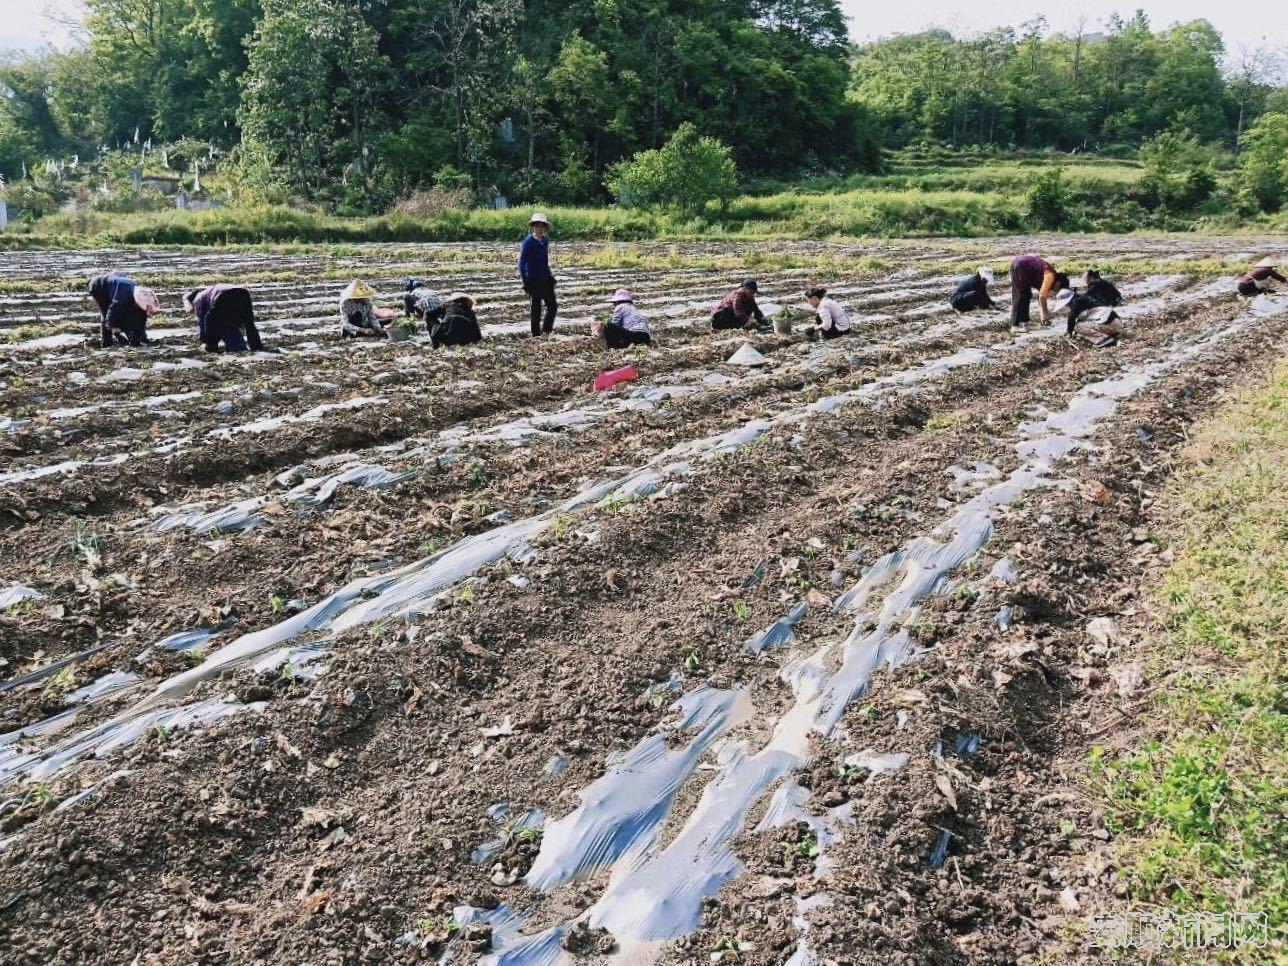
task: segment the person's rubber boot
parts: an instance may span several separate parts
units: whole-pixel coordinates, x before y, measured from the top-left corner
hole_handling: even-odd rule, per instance
[[[1101,349],[1113,347],[1117,345],[1118,341],[1117,337],[1112,335],[1108,335],[1096,342],[1094,348]]]

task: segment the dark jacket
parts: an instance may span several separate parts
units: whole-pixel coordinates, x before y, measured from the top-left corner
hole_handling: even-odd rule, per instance
[[[981,308],[991,308],[996,307],[988,293],[987,281],[977,272],[960,280],[956,286],[949,302],[956,308],[960,307],[972,309]]]
[[[1072,332],[1078,318],[1088,310],[1097,307],[1115,307],[1122,304],[1123,299],[1118,289],[1111,283],[1099,277],[1089,285],[1085,291],[1076,293],[1069,302],[1069,309],[1067,331]]]
[[[549,236],[538,240],[534,234],[529,234],[523,241],[521,245],[519,263],[519,271],[521,279],[525,282],[540,279],[553,278],[549,263]]]
[[[137,345],[142,342],[146,334],[147,314],[134,300],[134,294],[137,284],[133,279],[113,273],[93,278],[89,284],[89,293],[100,310],[102,343],[104,347],[112,346],[114,339],[112,330],[119,330],[115,340]]]
[[[475,312],[468,302],[459,299],[448,304],[441,320],[435,323],[430,333],[432,345],[436,348],[446,346],[459,346],[473,344],[483,340]]]

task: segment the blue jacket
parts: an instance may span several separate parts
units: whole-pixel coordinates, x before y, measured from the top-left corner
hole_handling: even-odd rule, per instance
[[[522,242],[519,260],[519,272],[522,280],[554,278],[549,266],[549,236],[539,240],[534,235],[530,234]]]

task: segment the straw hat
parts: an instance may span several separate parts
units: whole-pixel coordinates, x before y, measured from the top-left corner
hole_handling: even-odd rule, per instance
[[[448,295],[445,301],[449,303],[462,300],[468,302],[472,307],[475,303],[473,297],[461,291],[455,291]]]
[[[374,290],[363,281],[356,279],[344,288],[340,294],[341,300],[367,300],[374,299],[376,294]]]
[[[977,269],[977,272],[986,283],[991,284],[995,281],[995,276],[993,270],[987,266],[982,266]]]
[[[159,308],[159,302],[153,290],[143,286],[136,286],[134,290],[133,297],[137,306],[142,309],[148,314],[156,312]]]
[[[549,227],[550,223],[547,215],[543,212],[537,211],[531,216],[529,224],[543,224]]]
[[[633,302],[634,297],[632,292],[628,287],[623,287],[618,289],[609,301],[609,304],[617,304],[627,302]]]
[[[1252,267],[1257,268],[1276,268],[1278,265],[1278,261],[1270,257],[1265,257],[1258,262]]]

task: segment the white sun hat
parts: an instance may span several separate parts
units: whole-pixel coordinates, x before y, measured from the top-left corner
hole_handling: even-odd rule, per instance
[[[534,212],[530,219],[530,225],[539,223],[550,227],[550,220],[544,212],[538,211],[539,212]]]
[[[988,266],[980,266],[977,271],[981,278],[989,284],[993,283],[995,279],[994,271]]]
[[[1271,257],[1264,257],[1252,267],[1257,268],[1276,268],[1279,264],[1277,260]]]

